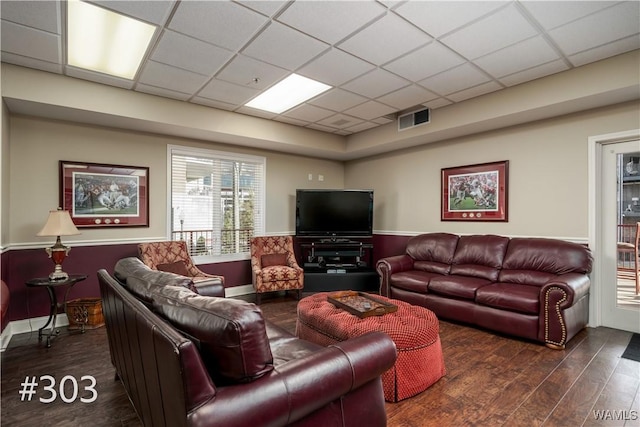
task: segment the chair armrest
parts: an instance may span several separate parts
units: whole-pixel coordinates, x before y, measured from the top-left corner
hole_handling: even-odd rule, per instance
[[[278,366],[270,373],[251,383],[218,388],[216,398],[189,413],[190,426],[271,426],[292,424],[346,394],[372,381],[381,381],[379,376],[392,367],[397,357],[395,345],[388,335],[380,332],[373,332],[324,348],[300,359],[296,359]]]
[[[551,280],[542,287],[540,296],[541,300],[541,307],[544,308],[544,303],[546,299],[549,303],[549,294],[555,289],[560,290],[563,296],[559,299],[553,299],[553,301],[559,304],[559,308],[563,309],[572,306],[574,302],[579,300],[584,296],[589,293],[590,287],[590,280],[588,276],[584,274],[574,273],[567,273]]]
[[[224,282],[223,278],[220,276],[207,275],[209,276],[205,278],[193,278],[193,282],[198,294],[203,296],[218,297],[225,297]]]
[[[392,274],[413,269],[414,261],[410,256],[406,254],[393,256],[380,259],[376,264],[376,270],[380,277],[380,294],[384,296],[390,296],[390,278]]]

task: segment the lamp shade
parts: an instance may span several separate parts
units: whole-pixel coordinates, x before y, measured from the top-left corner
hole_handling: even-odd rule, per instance
[[[44,226],[37,236],[64,236],[81,234],[74,224],[70,216],[69,211],[59,209],[50,211],[46,224]]]

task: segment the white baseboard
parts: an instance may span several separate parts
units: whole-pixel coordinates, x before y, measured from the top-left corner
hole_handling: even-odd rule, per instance
[[[47,316],[40,317],[13,321],[8,323],[0,336],[0,352],[4,352],[8,346],[10,341],[13,336],[25,333],[36,332],[45,325],[49,317]],[[56,328],[67,326],[70,324],[65,313],[58,313],[56,320]]]
[[[250,285],[244,285],[231,287],[229,288],[225,288],[225,297],[235,297],[239,296],[252,294],[256,292],[255,291],[253,285],[249,284]]]

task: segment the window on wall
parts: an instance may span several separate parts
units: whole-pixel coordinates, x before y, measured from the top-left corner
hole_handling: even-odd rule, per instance
[[[170,239],[175,240],[185,240],[193,257],[207,257],[211,260],[220,259],[228,260],[249,258],[250,240],[253,236],[263,234],[265,218],[265,173],[266,161],[264,157],[244,155],[184,147],[170,146],[168,155],[169,163],[169,192],[170,208],[169,221]]]

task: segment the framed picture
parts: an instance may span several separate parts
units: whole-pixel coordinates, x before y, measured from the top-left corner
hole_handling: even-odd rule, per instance
[[[149,226],[149,219],[148,215],[149,207],[149,167],[126,166],[66,161],[60,161],[60,188],[61,208],[70,211],[72,220],[77,227],[102,227]]]
[[[441,178],[442,193],[441,204],[441,220],[446,221],[508,221],[508,161],[497,162],[463,166],[442,169]]]

